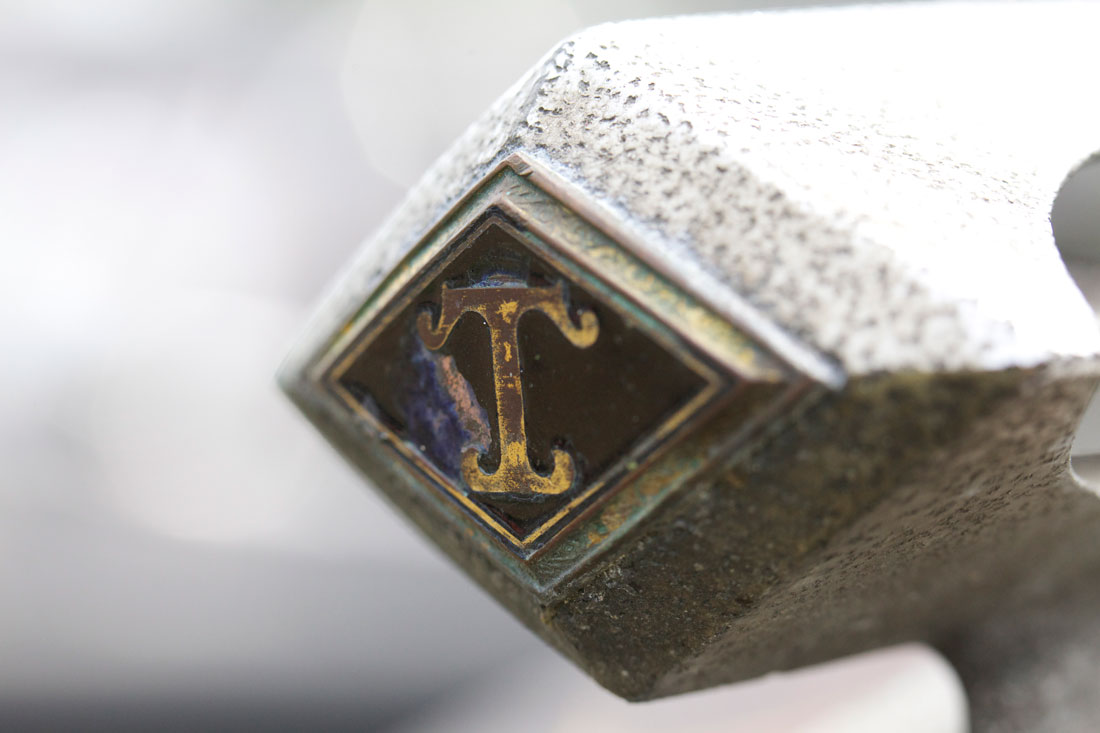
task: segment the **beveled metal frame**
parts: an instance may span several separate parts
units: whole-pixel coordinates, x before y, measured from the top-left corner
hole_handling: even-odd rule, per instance
[[[507,564],[530,580],[558,574],[563,563],[573,565],[596,550],[612,535],[617,535],[658,502],[666,487],[645,473],[663,460],[672,445],[731,402],[746,382],[784,383],[791,386],[777,402],[788,403],[811,382],[799,371],[663,275],[657,264],[645,261],[643,247],[631,246],[633,235],[619,229],[605,212],[589,205],[583,193],[531,158],[516,153],[502,160],[451,207],[374,290],[308,372],[343,410],[350,410],[392,453],[408,463],[429,485],[521,562]],[[339,378],[376,335],[456,256],[477,237],[470,227],[490,225],[482,219],[491,211],[501,212],[491,223],[509,228],[509,233],[581,285],[586,291],[638,326],[705,380],[705,387],[646,436],[627,454],[527,536],[517,538],[369,412],[339,383]],[[657,471],[671,488],[684,477],[700,469],[702,457],[690,452],[670,459],[676,464]],[[612,512],[603,532],[590,531],[577,541],[555,549],[558,543],[595,515]],[[647,485],[627,499],[610,500],[634,481]],[[747,422],[756,425],[764,416],[754,414]],[[551,571],[548,575],[538,567],[541,561]],[[624,506],[601,509],[609,502]],[[553,549],[556,558],[542,558]]]

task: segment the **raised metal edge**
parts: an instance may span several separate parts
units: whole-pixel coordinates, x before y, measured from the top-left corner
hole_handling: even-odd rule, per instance
[[[586,193],[524,154],[513,153],[499,161],[447,210],[368,296],[361,307],[330,339],[303,373],[305,382],[322,388],[298,403],[332,414],[332,408],[346,412],[337,395],[323,386],[332,366],[364,327],[454,239],[488,208],[484,206],[470,207],[471,202],[509,171],[530,184],[527,188],[513,184],[512,197],[502,196],[495,204],[515,216],[549,243],[568,249],[570,257],[581,262],[583,272],[599,274],[613,290],[632,299],[645,312],[664,324],[656,333],[672,332],[739,377],[753,381],[785,383],[789,386],[769,406],[748,417],[727,436],[712,436],[705,445],[688,447],[684,456],[682,440],[676,455],[656,456],[621,484],[648,485],[633,493],[645,500],[631,501],[621,492],[610,492],[618,501],[596,502],[557,533],[557,538],[584,538],[579,542],[556,542],[526,557],[518,556],[489,533],[469,534],[469,539],[530,588],[541,594],[580,570],[690,477],[722,458],[808,394],[844,383],[833,363],[802,348],[795,364],[752,328],[719,314],[690,289],[668,279],[665,269],[637,243],[636,236],[619,226],[615,217],[587,199]],[[606,240],[591,248],[577,248],[564,231],[546,232],[547,223],[563,213],[576,226],[597,232]],[[715,400],[710,409],[700,410],[695,425],[714,414],[726,401]],[[457,511],[443,511],[448,521],[468,524],[471,520]],[[584,523],[602,525],[606,531],[584,531]],[[627,260],[641,264],[641,268],[620,267]],[[362,430],[361,418],[356,427],[342,427],[343,431]],[[807,357],[815,363],[808,372],[803,367]],[[628,501],[633,507],[606,507]],[[417,483],[409,481],[406,488],[417,491]],[[609,512],[614,521],[598,521]],[[716,338],[720,331],[728,338]]]

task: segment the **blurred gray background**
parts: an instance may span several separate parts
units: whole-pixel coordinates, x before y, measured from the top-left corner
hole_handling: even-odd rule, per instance
[[[904,647],[850,662],[664,703],[633,708],[606,695],[530,635],[452,567],[365,487],[275,391],[272,373],[326,282],[450,141],[556,41],[576,28],[611,19],[775,4],[686,1],[409,2],[208,0],[0,1],[0,335],[0,585],[0,728],[197,728],[413,730],[690,730],[962,730],[966,707],[951,669],[930,649]]]

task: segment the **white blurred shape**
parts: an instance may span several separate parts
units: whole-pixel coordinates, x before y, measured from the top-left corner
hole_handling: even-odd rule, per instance
[[[633,706],[606,695],[589,694],[570,706],[552,733],[654,733],[673,730],[679,733],[722,731],[726,733],[756,733],[761,731],[795,733],[964,733],[968,730],[966,697],[960,681],[946,660],[927,646],[913,644],[876,651],[826,664],[696,694]]]
[[[472,3],[457,3],[444,0],[417,0],[403,4],[376,0],[366,3],[353,33],[343,83],[349,109],[372,166],[391,180],[405,186],[411,185],[457,136],[561,38],[581,24],[569,5],[557,2],[518,3],[507,0],[483,0]]]
[[[17,44],[26,39],[38,44],[46,38],[66,50],[118,58],[153,55],[160,56],[171,53],[179,40],[198,33],[210,36],[233,26],[236,21],[257,17],[257,7],[266,4],[261,0],[235,0],[229,3],[216,0],[161,1],[152,9],[147,0],[102,0],[92,3],[75,0],[0,0],[0,40]]]
[[[79,417],[107,472],[106,488],[121,511],[154,531],[182,539],[245,543],[265,536],[282,544],[312,495],[332,484],[331,455],[299,431],[285,404],[276,398],[264,368],[277,361],[283,335],[300,314],[234,294],[205,293],[198,299],[193,291],[164,289],[133,298],[135,304],[149,298],[156,310],[124,309],[114,314],[116,328],[129,336],[131,348],[118,350],[93,376],[94,399],[83,401],[87,411]]]
[[[412,562],[430,555],[404,526],[363,500],[359,481],[274,389],[273,373],[304,313],[284,293],[308,285],[315,268],[328,272],[356,242],[376,208],[386,206],[385,184],[370,177],[352,144],[335,81],[350,4],[280,6],[270,13],[256,2],[218,11],[211,4],[162,3],[155,14],[126,1],[97,6],[97,21],[82,25],[83,11],[68,4],[1,6],[0,37],[24,63],[0,69],[0,90],[15,102],[0,114],[0,235],[5,258],[0,274],[0,323],[6,347],[0,375],[10,388],[0,391],[0,460],[9,479],[0,483],[0,505],[28,516],[80,507],[183,540],[288,548],[315,553],[389,554],[406,541]],[[212,41],[236,36],[238,43],[213,46]],[[72,476],[42,466],[71,466]]]
[[[965,733],[969,730],[967,701],[959,678],[943,657],[927,646],[912,644],[880,650],[805,669],[697,693],[645,703],[629,704],[607,693],[558,660],[530,659],[490,676],[483,676],[459,698],[431,709],[397,730],[422,733],[477,729],[481,733],[509,733],[515,730],[517,715],[522,715],[524,730],[533,733],[871,733]]]

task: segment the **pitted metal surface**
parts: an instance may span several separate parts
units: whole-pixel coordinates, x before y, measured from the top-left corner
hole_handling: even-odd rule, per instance
[[[1058,88],[1056,69],[1086,68],[1100,6],[1085,4],[926,5],[654,20],[599,26],[564,41],[471,127],[414,189],[337,285],[282,372],[283,385],[333,442],[462,567],[530,626],[614,693],[642,700],[786,669],[897,641],[922,638],[958,650],[961,636],[994,615],[1056,603],[1061,585],[1094,582],[1100,565],[1100,497],[1069,470],[1069,453],[1078,421],[1100,377],[1100,330],[1056,250],[1049,219],[1054,196],[1072,168],[1100,148],[1100,104]],[[540,571],[498,555],[371,443],[362,424],[333,408],[319,388],[317,368],[371,298],[506,161],[545,169],[546,190],[659,274],[670,290],[700,303],[813,390],[766,412],[768,419],[746,440],[726,442],[742,425],[731,411],[694,426],[684,442],[674,487],[588,546],[592,553],[564,554]],[[660,474],[641,472],[639,480],[660,483]]]

